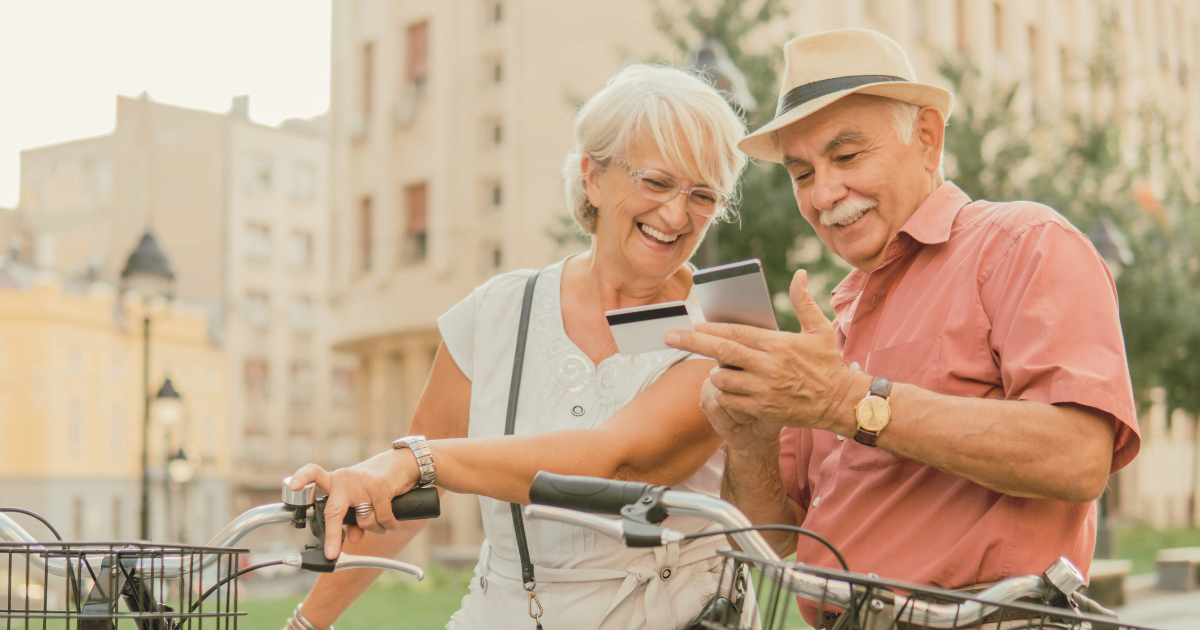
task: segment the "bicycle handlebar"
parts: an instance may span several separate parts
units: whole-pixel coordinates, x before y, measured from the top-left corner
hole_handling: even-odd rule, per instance
[[[391,504],[393,516],[398,520],[419,520],[437,518],[440,514],[440,501],[437,490],[433,486],[414,489],[402,495],[393,498]],[[357,525],[356,512],[352,509],[345,514],[343,521],[345,525]]]
[[[647,483],[617,481],[588,477],[560,475],[549,473],[543,471],[536,474],[529,492],[530,499],[533,503],[597,514],[620,515],[622,508],[637,501],[644,491],[652,487]]]
[[[620,508],[613,510],[614,497],[627,495],[631,486],[638,486],[638,497],[647,485],[591,478],[564,476],[539,471],[532,486],[540,489],[538,493],[530,492],[531,502],[542,503],[540,499],[547,498],[546,504],[554,507],[527,506],[524,513],[528,518],[553,520],[583,527],[617,540],[623,540],[622,523],[585,514],[574,516],[559,508],[575,509],[581,512],[620,513]],[[730,534],[746,555],[763,559],[760,568],[765,577],[784,585],[795,595],[843,608],[851,607],[855,595],[849,583],[817,576],[779,565],[780,557],[758,531],[749,530]],[[910,601],[896,593],[894,611],[904,611],[905,619],[919,620],[922,625],[935,628],[948,628],[974,625],[999,607],[971,600],[961,605],[934,604],[917,600]],[[743,529],[754,525],[738,509],[726,501],[700,493],[666,490],[662,494],[661,503],[668,515],[697,517],[714,521],[728,529]],[[1006,579],[972,597],[1001,605],[1014,602],[1023,597],[1050,597],[1056,588],[1043,576],[1025,575]],[[1050,568],[1064,570],[1059,563],[1066,563],[1072,571],[1078,572],[1064,557]]]
[[[273,503],[255,507],[239,515],[205,546],[225,548],[231,547],[251,532],[266,526],[295,523],[297,504]],[[436,488],[418,488],[392,499],[393,514],[397,520],[417,520],[435,518],[440,515],[440,501]],[[175,578],[187,573],[206,570],[218,561],[217,554],[206,554],[199,563],[189,558],[157,558],[152,561],[155,574],[163,578]],[[27,545],[35,549],[42,547],[38,541],[7,515],[0,513],[0,541]],[[31,561],[36,568],[60,577],[69,575],[67,559],[46,554],[30,554]],[[354,510],[349,510],[344,520],[345,524],[356,524]],[[347,564],[342,568],[353,568]]]

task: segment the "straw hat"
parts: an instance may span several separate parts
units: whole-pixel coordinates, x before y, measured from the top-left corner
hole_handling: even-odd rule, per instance
[[[919,82],[903,49],[893,39],[874,31],[863,29],[843,29],[795,38],[784,46],[785,66],[776,118],[743,139],[738,146],[745,153],[754,158],[779,163],[783,160],[774,132],[801,119],[850,94],[857,93],[888,97],[922,107],[935,106],[948,120],[953,107],[953,96],[948,90]]]

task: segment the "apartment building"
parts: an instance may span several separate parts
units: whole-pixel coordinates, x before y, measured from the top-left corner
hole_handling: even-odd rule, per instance
[[[322,119],[288,121],[276,129],[249,121],[247,97],[236,98],[228,114],[217,114],[157,103],[144,94],[141,98],[117,97],[117,125],[111,134],[21,152],[20,241],[29,245],[20,256],[41,268],[116,283],[126,259],[144,230],[151,229],[177,272],[176,298],[207,310],[211,335],[224,349],[228,414],[232,435],[236,508],[278,499],[280,480],[304,463],[316,460],[336,467],[359,460],[360,451],[354,428],[355,363],[329,351],[327,298],[329,267],[326,145]]]
[[[67,540],[133,540],[139,537],[143,411],[142,318],[148,314],[155,323],[149,374],[152,389],[157,389],[168,376],[181,393],[185,413],[168,426],[152,420],[149,436],[151,540],[183,540],[194,544],[208,541],[229,521],[231,458],[224,354],[209,336],[206,312],[183,304],[144,303],[135,296],[121,296],[110,283],[72,279],[9,261],[0,266],[0,488],[6,504],[33,510],[48,518]],[[193,478],[183,485],[168,486],[166,471],[167,455],[183,447],[196,467]]]

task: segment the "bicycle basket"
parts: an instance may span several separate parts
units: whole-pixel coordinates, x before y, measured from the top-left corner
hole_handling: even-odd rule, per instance
[[[142,543],[112,543],[47,542],[43,543],[0,543],[0,585],[8,585],[0,594],[0,630],[61,628],[75,630],[125,630],[228,629],[237,627],[238,583],[237,573],[246,550]]]
[[[725,615],[717,614],[698,621],[697,626],[712,630],[751,630],[750,620],[756,615],[762,630],[791,630],[811,627],[835,630],[922,630],[926,628],[988,630],[1150,630],[1120,622],[1115,618],[1080,612],[1074,609],[1053,607],[1025,600],[1003,603],[981,598],[978,593],[953,591],[793,563],[752,557],[738,552],[720,552],[725,558],[718,596],[733,602]],[[813,594],[817,592],[852,594],[854,605],[842,609]],[[805,613],[798,610],[796,595],[805,595]]]

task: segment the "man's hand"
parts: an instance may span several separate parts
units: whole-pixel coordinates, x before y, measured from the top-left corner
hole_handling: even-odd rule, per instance
[[[820,428],[851,436],[854,431],[853,405],[866,394],[870,379],[844,365],[837,347],[833,328],[807,290],[807,273],[802,270],[795,274],[790,289],[790,296],[802,328],[799,334],[728,324],[697,324],[697,332],[673,331],[666,335],[665,342],[673,347],[718,359],[722,364],[737,366],[742,370],[718,368],[712,374],[702,393],[702,406],[716,429],[724,437],[735,441],[753,439],[740,436],[748,425],[760,436],[766,432],[766,427],[755,427],[755,421],[762,421],[775,426],[775,440],[780,426]]]

